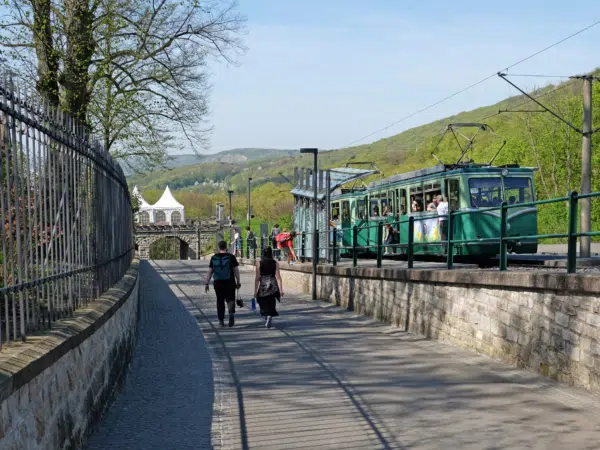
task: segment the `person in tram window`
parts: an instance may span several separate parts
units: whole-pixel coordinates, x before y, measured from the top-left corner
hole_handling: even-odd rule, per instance
[[[434,196],[431,203],[430,202],[427,208],[427,212],[436,212],[439,203],[438,198],[442,198],[441,197],[439,194],[438,196]]]
[[[388,215],[389,211],[388,205],[385,205],[383,208],[382,216],[384,216],[384,217]]]
[[[516,197],[514,196],[510,196],[509,198],[509,202],[507,202],[511,205],[515,204],[516,202]]]
[[[412,203],[412,212],[421,212],[423,209],[423,204],[421,199],[419,198],[415,198]]]
[[[375,205],[373,208],[373,217],[379,217],[379,209],[378,205]]]

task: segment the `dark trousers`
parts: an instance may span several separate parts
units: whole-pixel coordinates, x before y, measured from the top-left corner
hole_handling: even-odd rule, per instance
[[[443,252],[445,255],[447,252],[448,228],[448,220],[442,220],[439,222],[440,228],[440,233],[442,242]]]
[[[215,281],[214,286],[217,298],[217,312],[219,321],[223,321],[225,316],[225,305],[227,304],[229,313],[234,315],[235,311],[235,284],[228,281],[225,282]]]

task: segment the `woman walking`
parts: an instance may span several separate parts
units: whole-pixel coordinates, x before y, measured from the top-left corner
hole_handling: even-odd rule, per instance
[[[255,296],[259,305],[261,314],[266,320],[265,324],[266,328],[270,328],[272,324],[272,318],[279,315],[276,309],[276,301],[280,301],[280,297],[284,295],[278,262],[273,259],[272,250],[269,246],[263,250],[263,258],[257,262],[256,268],[255,285]]]

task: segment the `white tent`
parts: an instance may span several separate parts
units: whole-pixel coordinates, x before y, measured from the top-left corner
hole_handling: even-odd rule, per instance
[[[185,224],[185,207],[177,201],[173,196],[168,186],[166,188],[159,200],[153,205],[151,205],[143,199],[136,185],[133,190],[133,194],[137,197],[140,203],[140,210],[136,217],[136,222],[143,224]]]

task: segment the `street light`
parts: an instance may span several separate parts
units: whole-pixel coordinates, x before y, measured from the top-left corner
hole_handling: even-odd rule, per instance
[[[248,202],[247,221],[247,226],[250,227],[251,217],[251,202],[250,204],[251,198],[251,182],[252,178],[249,177],[248,180]]]
[[[301,148],[299,153],[313,154],[313,172],[312,176],[313,192],[313,209],[312,251],[312,299],[317,300],[316,290],[316,278],[318,255],[316,252],[318,239],[317,232],[317,199],[318,195],[317,176],[318,167],[317,162],[318,152],[318,148]]]

